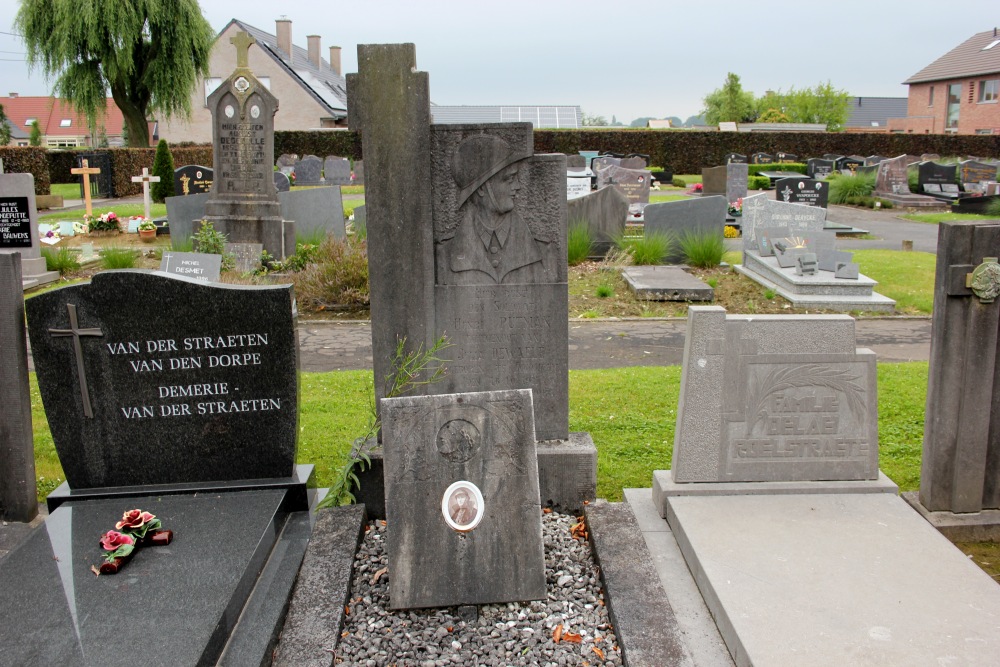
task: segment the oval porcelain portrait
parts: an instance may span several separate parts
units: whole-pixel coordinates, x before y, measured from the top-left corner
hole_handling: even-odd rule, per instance
[[[480,523],[485,511],[482,493],[476,485],[467,481],[457,481],[450,485],[444,493],[441,502],[441,511],[446,523],[453,529],[460,532],[467,532],[472,530]]]

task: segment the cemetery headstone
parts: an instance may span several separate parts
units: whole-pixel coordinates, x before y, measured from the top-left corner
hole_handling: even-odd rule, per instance
[[[382,403],[387,520],[392,527],[388,534],[387,549],[392,575],[389,581],[389,598],[392,609],[482,604],[544,599],[546,595],[545,566],[531,393],[528,389],[386,399]]]
[[[217,254],[194,253],[167,251],[162,254],[159,271],[176,276],[182,276],[203,283],[213,283],[218,282],[221,272],[222,256]]]
[[[296,220],[296,233],[305,238],[324,238],[329,235],[341,239],[345,237],[345,224],[343,210],[343,198],[339,187],[323,187],[277,193],[283,217],[287,220]]]
[[[358,185],[365,185],[364,160],[355,160],[353,167],[353,184]]]
[[[48,271],[45,258],[41,255],[34,190],[34,176],[29,173],[0,174],[0,254],[20,253],[20,264],[23,284],[25,288],[56,281],[59,277],[58,271]]]
[[[676,241],[689,234],[698,235],[713,235],[722,236],[728,208],[728,200],[722,196],[704,196],[686,200],[650,204],[644,211],[644,235],[663,234],[675,240],[670,253],[664,260],[669,264],[676,264],[684,261],[684,255]]]
[[[702,195],[720,195],[727,196],[728,165],[721,165],[721,166],[702,168],[702,185],[703,183]]]
[[[944,165],[931,161],[926,161],[919,164],[917,168],[918,172],[918,184],[923,192],[923,186],[927,184],[948,185],[956,184],[957,169],[957,165]]]
[[[775,186],[776,196],[785,202],[827,208],[828,204],[829,188],[825,182],[817,179],[795,179],[779,179]]]
[[[872,155],[865,158],[865,166],[876,166],[883,161],[890,158],[884,156],[876,155]]]
[[[798,155],[785,152],[777,152],[776,155],[777,161],[780,163],[795,163],[798,159]]]
[[[591,194],[591,178],[588,176],[577,176],[569,175],[567,178],[567,199],[570,200],[579,198]],[[568,172],[571,174],[574,172]]]
[[[151,205],[152,201],[151,199],[150,184],[160,182],[160,177],[149,174],[148,168],[143,167],[142,171],[142,175],[132,177],[131,181],[135,183],[142,183],[144,208],[144,217],[151,220]]]
[[[872,480],[878,478],[878,451],[876,361],[873,351],[855,348],[855,320],[845,315],[758,316],[730,315],[718,306],[691,306],[689,312],[672,467],[674,482],[841,480]]]
[[[997,165],[973,160],[968,160],[959,163],[959,177],[961,183],[981,183],[987,181],[997,181]]]
[[[748,165],[745,163],[730,163],[726,165],[726,195],[727,201],[731,204],[747,196],[748,190]]]
[[[231,39],[237,50],[237,69],[209,96],[208,105],[213,117],[213,166],[215,177],[210,197],[207,202],[205,218],[232,243],[261,243],[272,256],[283,259],[295,250],[295,231],[293,221],[283,220],[273,179],[274,118],[279,102],[265,86],[258,81],[248,66],[248,49],[255,41],[248,33],[239,33]]]
[[[322,177],[323,161],[315,155],[304,155],[296,164],[294,170],[296,185],[320,185],[322,182]]]
[[[598,171],[597,180],[598,189],[608,186],[616,187],[630,202],[630,212],[635,213],[640,212],[649,201],[649,197],[651,178],[650,172],[645,170],[629,169],[614,165],[610,165]]]
[[[287,176],[294,172],[295,166],[299,159],[297,154],[283,154],[275,161],[279,171],[283,173]]]
[[[225,253],[233,255],[235,264],[235,270],[242,274],[253,273],[261,268],[262,254],[263,248],[262,244],[240,243],[226,243],[224,246]]]
[[[629,157],[621,159],[619,166],[623,168],[641,170],[647,168],[647,160],[642,157]]]
[[[567,171],[580,171],[588,168],[586,156],[581,155],[567,155]]]
[[[736,153],[729,153],[724,157],[723,161],[725,164],[734,163],[744,163],[748,162],[747,156],[742,154]]]
[[[174,178],[175,186],[174,191],[177,195],[182,196],[210,192],[214,178],[214,174],[213,169],[199,165],[186,165],[174,170]]]
[[[0,253],[0,405],[4,406],[0,416],[0,432],[3,436],[3,446],[0,450],[0,517],[5,521],[30,522],[38,513],[27,348],[24,323],[24,303],[19,253]]]
[[[275,188],[278,193],[286,192],[290,191],[290,181],[287,175],[280,171],[273,172],[273,177]]]
[[[879,164],[875,187],[875,194],[888,194],[905,195],[910,194],[907,169],[905,158],[902,157],[883,161]]]
[[[323,178],[325,183],[329,185],[352,185],[350,160],[346,158],[333,156],[327,156],[323,163]]]
[[[750,156],[750,164],[770,164],[775,162],[774,155],[762,152],[758,152],[754,153]]]
[[[589,192],[589,185],[587,195],[568,201],[568,223],[570,227],[577,224],[585,224],[590,232],[593,243],[592,252],[596,255],[605,255],[615,244],[616,240],[624,233],[630,202],[615,187],[606,187],[594,192]]]
[[[835,171],[835,165],[833,160],[812,158],[807,161],[807,175],[815,179],[824,180]]]
[[[353,229],[356,235],[358,234],[367,235],[367,211],[366,206],[357,206],[353,212]]]
[[[790,236],[806,236],[822,232],[826,216],[826,210],[819,207],[811,207],[771,200],[765,192],[744,198],[741,226],[744,254],[748,252],[757,252],[758,248],[757,236],[759,231],[765,228],[780,227],[787,229]]]
[[[854,174],[858,168],[864,166],[865,162],[863,158],[855,156],[848,156],[846,157],[841,157],[835,160],[835,169],[840,172]]]
[[[81,166],[70,169],[72,175],[80,175],[82,179],[83,196],[85,204],[85,213],[89,216],[93,216],[92,205],[92,197],[90,183],[90,177],[101,173],[100,169],[96,167],[89,167],[89,159],[82,159]]]

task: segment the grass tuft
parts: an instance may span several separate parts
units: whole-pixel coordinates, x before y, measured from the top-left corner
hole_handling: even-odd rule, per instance
[[[130,269],[135,268],[137,261],[137,255],[135,251],[129,248],[115,247],[108,247],[100,250],[101,262],[102,268],[106,270],[123,269]]]
[[[875,178],[874,174],[840,174],[829,178],[829,204],[848,204],[850,198],[859,197],[869,197],[875,189]]]
[[[51,271],[58,271],[61,275],[73,271],[79,270],[81,266],[77,258],[76,253],[71,252],[68,248],[64,247],[59,249],[43,247],[41,253],[46,262],[46,270]]]
[[[585,220],[576,220],[569,226],[567,243],[568,255],[568,265],[575,266],[581,263],[587,259],[591,251],[593,244],[592,234]]]
[[[631,257],[631,264],[639,266],[661,264],[664,258],[670,253],[672,246],[672,240],[668,235],[661,233],[654,233],[639,237],[631,237],[619,236],[615,242],[618,247],[628,252]]]
[[[701,268],[712,268],[720,265],[726,250],[723,236],[715,232],[703,231],[699,232],[689,231],[682,235],[679,240],[680,249],[689,265]]]

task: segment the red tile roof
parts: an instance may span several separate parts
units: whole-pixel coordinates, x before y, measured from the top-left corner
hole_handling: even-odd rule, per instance
[[[16,97],[0,97],[0,102],[3,106],[5,114],[13,125],[23,129],[26,133],[30,133],[30,126],[26,125],[28,119],[37,119],[42,134],[48,137],[90,135],[85,115],[78,112],[61,98],[48,97],[18,96]],[[109,136],[121,135],[124,117],[111,98],[107,98],[107,112],[103,120],[105,134]],[[70,127],[62,127],[61,123],[65,118],[70,120]]]

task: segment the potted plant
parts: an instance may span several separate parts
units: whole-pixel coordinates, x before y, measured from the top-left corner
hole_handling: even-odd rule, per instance
[[[137,228],[140,239],[143,242],[149,243],[154,242],[157,234],[156,225],[150,220],[146,219],[140,223]]]

